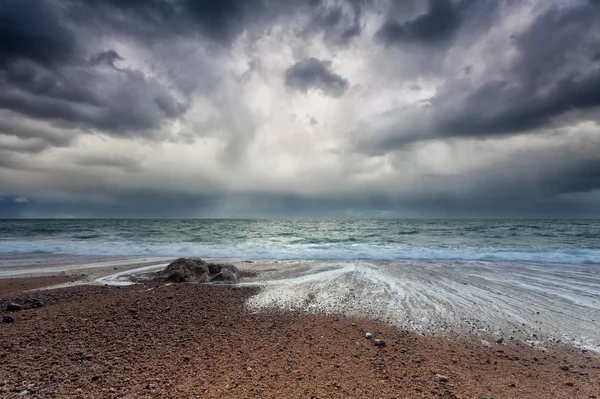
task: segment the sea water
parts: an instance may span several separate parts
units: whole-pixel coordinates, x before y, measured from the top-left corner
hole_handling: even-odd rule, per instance
[[[394,259],[522,261],[527,262],[589,264],[600,264],[600,221],[596,220],[353,220],[347,219],[251,220],[0,220],[0,253],[38,252],[89,255],[195,256],[216,258],[221,257],[276,259],[321,259],[338,260],[371,259],[389,260]]]

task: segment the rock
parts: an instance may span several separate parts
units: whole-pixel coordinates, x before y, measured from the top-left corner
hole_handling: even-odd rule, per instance
[[[13,312],[20,311],[22,308],[22,306],[18,304],[13,302],[9,302],[6,306],[6,311]]]
[[[384,340],[382,339],[375,339],[374,341],[374,345],[380,347],[384,347],[386,344]]]
[[[435,376],[438,381],[441,382],[448,382],[449,380],[450,379],[446,376],[441,374],[436,374]]]
[[[561,365],[560,368],[563,371],[569,371],[569,366],[565,365]]]
[[[2,323],[12,323],[14,322],[14,318],[10,316],[5,315],[2,319]]]
[[[221,282],[234,284],[238,282],[239,274],[237,269],[235,265],[229,264],[224,265],[217,265],[220,270],[211,278],[211,282]],[[213,269],[209,269],[212,273]]]
[[[500,338],[496,340],[497,345],[498,344],[502,344],[504,340],[501,336]]]
[[[234,284],[238,282],[239,276],[238,270],[234,265],[228,264],[220,264],[208,263],[199,258],[179,258],[169,264],[162,272],[158,272],[155,279],[161,281],[168,281],[178,283],[188,282],[195,283],[201,283],[218,282]]]
[[[406,351],[406,348],[401,348],[400,352],[402,353],[406,353],[407,349]]]
[[[44,304],[41,300],[37,299],[33,299],[29,302],[31,303],[31,307],[36,308],[40,308],[44,306]]]
[[[369,332],[368,331],[365,335],[366,340],[367,339],[371,339],[373,338],[373,334]]]

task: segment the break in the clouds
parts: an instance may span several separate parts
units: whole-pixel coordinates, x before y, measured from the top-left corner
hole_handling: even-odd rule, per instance
[[[600,23],[600,4],[594,0],[513,1],[471,0],[238,0],[216,1],[172,0],[5,0],[0,3],[0,193],[0,217],[95,216],[198,217],[295,216],[370,216],[495,217],[600,216]]]

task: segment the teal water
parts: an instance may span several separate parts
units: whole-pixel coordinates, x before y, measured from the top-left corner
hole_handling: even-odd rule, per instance
[[[137,255],[227,257],[281,259],[428,259],[495,260],[564,263],[600,263],[600,221],[596,220],[355,220],[347,219],[251,220],[84,220],[0,220],[0,253],[17,253],[34,252],[82,255]]]

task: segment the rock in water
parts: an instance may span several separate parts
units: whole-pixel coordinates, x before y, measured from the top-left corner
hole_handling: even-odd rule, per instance
[[[178,283],[188,282],[199,283],[220,282],[234,284],[238,282],[239,275],[236,266],[229,264],[218,264],[208,263],[199,258],[179,258],[169,264],[164,271],[157,273],[156,279],[161,280],[165,280]]]
[[[13,312],[20,311],[22,307],[18,304],[13,302],[9,302],[6,306],[6,311]]]

